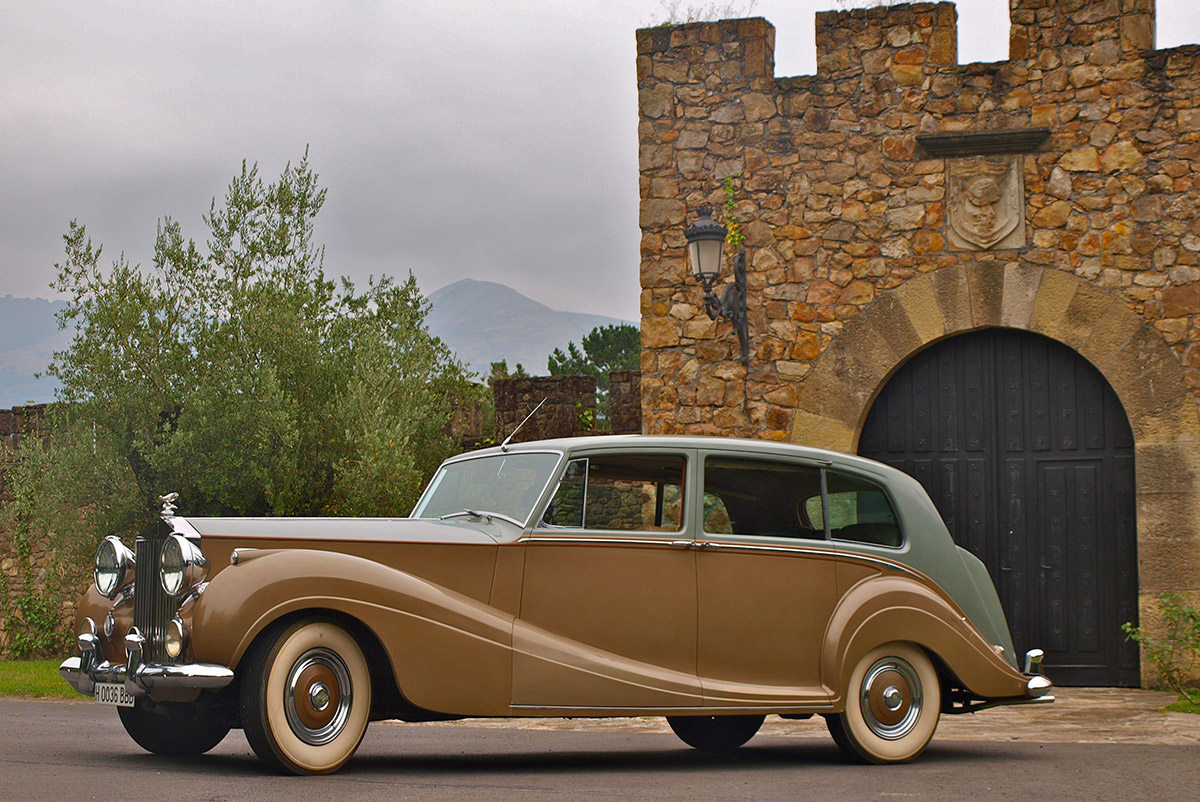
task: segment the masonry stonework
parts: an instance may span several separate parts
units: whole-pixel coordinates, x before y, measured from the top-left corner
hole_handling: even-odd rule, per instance
[[[1101,371],[1121,401],[1135,437],[1139,596],[1143,609],[1163,589],[1200,593],[1200,231],[1200,45],[1154,50],[1154,0],[1010,0],[1010,60],[959,65],[955,5],[925,3],[817,14],[817,75],[774,77],[775,29],[761,18],[638,30],[643,428],[646,432],[734,435],[796,442],[853,452],[872,403],[889,379],[912,355],[949,336],[989,327],[1023,329],[1064,342]],[[722,207],[721,180],[731,176],[748,254],[750,365],[741,365],[730,324],[711,322],[686,262],[684,231],[700,207]]]

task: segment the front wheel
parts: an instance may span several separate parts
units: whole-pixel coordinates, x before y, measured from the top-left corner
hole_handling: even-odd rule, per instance
[[[744,744],[757,733],[764,720],[764,716],[727,715],[729,716],[668,716],[667,721],[671,728],[682,741],[699,750],[716,753],[733,751]]]
[[[827,727],[841,750],[854,761],[869,763],[893,763],[907,761],[917,756],[931,740],[938,723],[941,703],[938,676],[928,656],[920,649],[910,644],[890,643],[873,649],[858,662],[850,678],[844,713],[826,716]]]
[[[174,756],[191,756],[206,753],[222,741],[231,728],[231,719],[229,713],[215,704],[196,703],[155,703],[143,697],[138,699],[133,707],[118,707],[119,716],[126,731],[137,744],[151,753]]]
[[[366,731],[371,707],[371,684],[366,659],[354,638],[337,624],[323,619],[307,619],[267,632],[248,653],[241,691],[241,714],[246,737],[258,757],[279,770],[299,774],[326,774],[337,770],[354,754]]]

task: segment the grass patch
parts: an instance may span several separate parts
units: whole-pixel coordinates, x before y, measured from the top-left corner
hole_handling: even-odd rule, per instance
[[[1200,714],[1200,704],[1191,701],[1181,694],[1178,700],[1165,708],[1167,712],[1180,712],[1185,713]]]
[[[13,696],[37,698],[50,698],[79,699],[84,698],[73,689],[58,673],[59,660],[0,662],[0,696]]]

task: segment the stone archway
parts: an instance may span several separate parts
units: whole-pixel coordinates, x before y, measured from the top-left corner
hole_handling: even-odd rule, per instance
[[[1069,347],[1097,368],[1115,391],[1129,419],[1134,437],[1139,609],[1144,613],[1160,591],[1200,589],[1200,538],[1194,522],[1200,519],[1200,430],[1196,406],[1183,381],[1181,365],[1154,330],[1121,299],[1067,272],[1032,265],[978,265],[937,269],[884,293],[848,324],[827,348],[803,388],[792,434],[793,442],[855,453],[868,411],[889,378],[913,355],[948,336],[989,327],[1004,327],[1040,333]]]

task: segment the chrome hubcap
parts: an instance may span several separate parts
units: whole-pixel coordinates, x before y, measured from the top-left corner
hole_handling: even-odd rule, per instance
[[[325,745],[339,736],[346,725],[352,703],[352,688],[349,672],[341,657],[329,649],[317,648],[308,651],[299,658],[289,671],[286,683],[285,711],[290,728],[302,742],[312,745]]]
[[[316,682],[309,688],[309,696],[310,704],[315,711],[323,711],[328,707],[331,697],[330,692],[327,686],[320,682]]]
[[[860,709],[866,724],[873,734],[885,740],[897,740],[911,733],[921,715],[923,700],[920,678],[914,668],[905,660],[895,657],[888,657],[876,661],[867,671],[862,683],[860,697]]]

